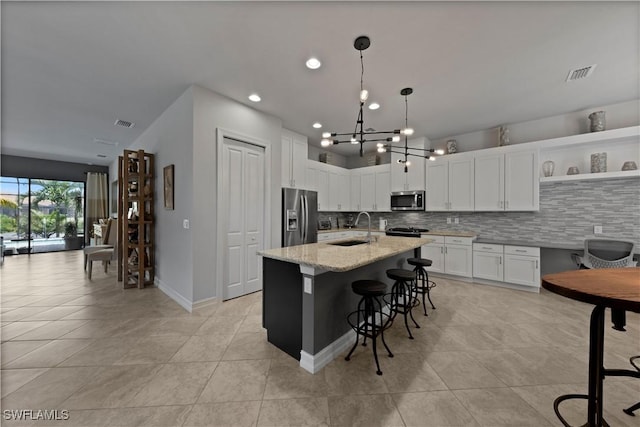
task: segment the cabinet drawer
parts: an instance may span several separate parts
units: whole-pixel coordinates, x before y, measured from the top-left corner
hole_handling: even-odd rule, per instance
[[[531,256],[535,256],[540,257],[540,248],[538,247],[516,246],[512,246],[506,245],[504,247],[504,254],[520,255]]]
[[[427,238],[432,240],[434,241],[428,244],[444,244],[445,238],[444,240],[444,236],[434,235],[426,234],[422,234],[421,237]]]
[[[468,237],[459,237],[445,236],[445,244],[456,244],[460,245],[471,246],[472,244],[472,238]]]
[[[499,244],[474,243],[473,244],[473,251],[476,252],[483,252],[499,254],[503,254],[504,246]]]

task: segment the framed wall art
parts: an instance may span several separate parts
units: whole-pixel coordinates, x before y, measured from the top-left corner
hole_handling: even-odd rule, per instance
[[[172,164],[164,167],[163,172],[164,196],[164,208],[170,210],[174,210],[174,165]]]

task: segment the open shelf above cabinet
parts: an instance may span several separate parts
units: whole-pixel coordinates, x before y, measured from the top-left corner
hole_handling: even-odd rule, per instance
[[[542,184],[558,182],[575,181],[589,181],[594,180],[617,179],[636,178],[640,178],[640,170],[632,170],[628,171],[617,171],[598,173],[587,173],[572,175],[563,175],[547,177],[540,177],[540,183]]]

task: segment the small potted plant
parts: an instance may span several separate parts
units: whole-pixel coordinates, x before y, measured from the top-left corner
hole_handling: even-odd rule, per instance
[[[65,245],[65,250],[74,250],[82,248],[82,237],[77,237],[77,227],[76,223],[72,221],[68,221],[65,225],[65,233],[64,237]]]

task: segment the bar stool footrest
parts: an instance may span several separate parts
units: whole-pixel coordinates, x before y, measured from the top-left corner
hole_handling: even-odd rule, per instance
[[[555,399],[553,405],[554,411],[556,415],[563,425],[565,427],[572,427],[560,413],[559,408],[560,403],[566,400],[577,399],[581,399],[588,400],[589,396],[582,394],[565,394],[567,395],[562,395]],[[608,423],[603,419],[603,427],[610,427]],[[580,427],[590,427],[587,422]]]
[[[374,337],[371,326],[372,324],[367,321],[359,324],[357,324],[358,312],[357,310],[348,314],[347,321],[350,326],[358,335],[369,338],[374,339],[381,331],[386,330],[390,328],[393,322],[393,318],[389,314],[377,312],[375,317],[382,317],[382,325],[378,322],[376,322],[376,333]]]

